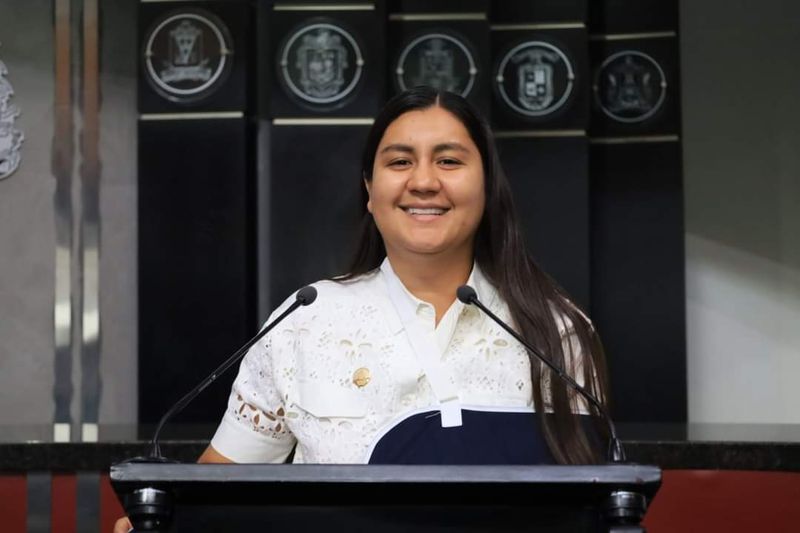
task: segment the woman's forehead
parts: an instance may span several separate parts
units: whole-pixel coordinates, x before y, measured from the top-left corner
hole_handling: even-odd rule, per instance
[[[454,114],[440,107],[436,106],[420,110],[409,111],[399,116],[389,124],[383,135],[378,150],[381,151],[385,146],[393,144],[420,145],[449,143],[468,146],[473,149],[477,149],[463,123]]]

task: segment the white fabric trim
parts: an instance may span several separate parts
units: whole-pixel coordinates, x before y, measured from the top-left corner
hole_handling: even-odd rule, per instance
[[[414,301],[391,267],[387,257],[381,265],[381,271],[385,274],[390,298],[405,328],[406,335],[419,363],[428,379],[435,396],[439,403],[442,427],[456,427],[462,425],[462,420],[458,392],[450,374],[441,363],[442,351],[433,331],[425,331],[418,322]]]
[[[226,412],[210,443],[216,451],[236,463],[281,463],[285,461],[294,446],[294,439],[277,440],[250,430],[233,420],[230,414]]]

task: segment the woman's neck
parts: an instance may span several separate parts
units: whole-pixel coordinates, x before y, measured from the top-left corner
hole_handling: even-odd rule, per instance
[[[467,282],[471,272],[473,264],[472,253],[449,256],[393,253],[387,249],[387,254],[393,270],[406,288],[416,297],[435,306],[436,325],[455,300],[457,288]]]

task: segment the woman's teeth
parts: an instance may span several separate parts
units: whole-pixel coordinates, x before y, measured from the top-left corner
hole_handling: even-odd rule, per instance
[[[412,215],[440,215],[444,214],[446,210],[441,208],[406,208],[405,210]]]

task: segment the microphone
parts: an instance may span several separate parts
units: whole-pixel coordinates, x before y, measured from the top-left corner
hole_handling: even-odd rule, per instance
[[[479,300],[476,291],[468,285],[462,285],[456,290],[457,298],[463,303],[477,307],[499,325],[558,376],[596,408],[607,425],[610,433],[610,438],[607,456],[610,462],[617,463],[625,462],[626,458],[623,446],[617,435],[615,426],[610,416],[598,399],[552,362],[503,321],[482,304]]]
[[[163,415],[158,424],[151,441],[151,449],[146,461],[163,462],[168,461],[161,454],[159,443],[159,436],[162,429],[168,420],[181,411],[196,397],[222,374],[243,357],[252,346],[299,307],[309,305],[314,302],[317,296],[317,290],[311,286],[306,286],[297,291],[295,301],[279,316],[269,324],[217,368],[199,384],[191,390],[177,402]]]

